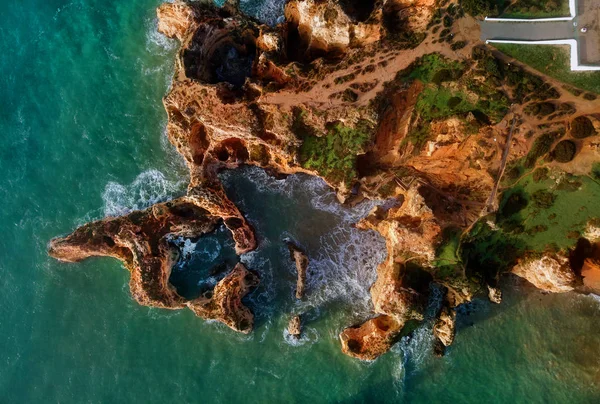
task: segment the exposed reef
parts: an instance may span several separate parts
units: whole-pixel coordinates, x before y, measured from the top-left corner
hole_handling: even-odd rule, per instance
[[[193,301],[181,297],[169,282],[169,274],[179,255],[173,237],[198,238],[223,223],[231,232],[238,255],[257,248],[254,230],[223,190],[218,172],[252,164],[276,174],[304,173],[324,178],[343,203],[354,204],[366,198],[383,201],[356,227],[377,232],[386,240],[387,258],[377,267],[377,279],[371,288],[373,314],[362,323],[342,330],[340,337],[344,353],[365,360],[375,360],[422,320],[435,283],[444,300],[435,322],[436,354],[443,354],[454,338],[456,307],[480,295],[500,304],[499,277],[514,272],[544,291],[597,290],[600,285],[598,210],[590,203],[568,216],[563,212],[575,204],[571,194],[582,191],[596,197],[600,145],[596,139],[600,100],[585,102],[527,68],[507,61],[480,42],[471,28],[474,23],[455,2],[427,0],[347,1],[290,0],[285,7],[285,22],[271,28],[243,14],[234,0],[220,8],[207,1],[165,3],[157,10],[159,32],[180,41],[172,85],[163,102],[168,115],[167,135],[190,169],[187,196],[137,212],[84,225],[68,236],[51,241],[49,254],[61,260],[75,262],[91,256],[110,256],[120,259],[131,272],[131,294],[140,304],[173,309],[188,307],[200,317],[219,320],[237,331],[250,332],[254,316],[241,300],[258,282],[258,275],[239,264],[211,290]],[[298,272],[296,298],[304,297],[308,258],[303,251],[289,246]],[[295,316],[289,324],[290,335],[300,335],[300,318]]]

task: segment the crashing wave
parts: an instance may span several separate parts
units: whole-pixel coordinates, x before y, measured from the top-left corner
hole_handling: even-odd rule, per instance
[[[104,215],[113,217],[125,215],[135,210],[142,210],[154,204],[166,201],[175,197],[183,192],[185,185],[185,181],[172,181],[166,178],[164,174],[157,170],[149,170],[140,174],[131,184],[127,186],[114,182],[109,182],[106,186],[102,196],[104,203]]]

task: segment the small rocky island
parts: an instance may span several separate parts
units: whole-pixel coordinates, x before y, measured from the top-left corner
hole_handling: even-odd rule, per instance
[[[373,315],[362,323],[345,328],[340,335],[343,353],[364,360],[375,360],[422,321],[433,283],[443,292],[443,303],[433,330],[437,340],[436,353],[441,354],[454,341],[456,308],[480,295],[500,304],[499,278],[512,272],[547,292],[592,291],[600,288],[600,206],[598,202],[600,101],[539,74],[478,41],[478,23],[453,0],[290,0],[285,6],[285,21],[272,28],[243,14],[234,0],[219,8],[206,1],[165,3],[158,8],[159,32],[180,41],[172,87],[163,102],[168,115],[168,138],[188,164],[190,180],[186,196],[120,217],[98,220],[50,242],[48,254],[64,262],[76,262],[96,255],[119,258],[131,273],[130,292],[138,304],[168,309],[190,308],[199,317],[218,320],[240,333],[252,332],[254,316],[241,299],[259,283],[260,274],[238,263],[215,287],[192,301],[180,296],[169,282],[172,267],[179,259],[178,237],[198,238],[223,224],[230,230],[238,255],[257,248],[254,231],[236,205],[225,195],[218,172],[252,164],[278,175],[304,173],[322,178],[337,194],[340,203],[353,204],[365,199],[384,201],[356,226],[376,231],[386,240],[387,259],[378,266],[377,279],[371,288]],[[298,269],[298,299],[303,296],[306,256],[293,250]],[[300,317],[293,317],[289,332],[300,335]]]

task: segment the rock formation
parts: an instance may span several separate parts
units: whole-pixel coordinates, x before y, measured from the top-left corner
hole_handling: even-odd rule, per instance
[[[568,257],[552,254],[547,254],[541,257],[524,258],[513,268],[512,273],[525,279],[539,289],[549,292],[557,293],[566,292],[574,290],[576,278],[569,263]]]
[[[436,339],[434,347],[435,353],[439,356],[443,356],[445,352],[445,348],[449,347],[453,343],[455,335],[455,321],[456,315],[455,311],[444,307],[440,313],[436,322],[434,325],[433,332]]]
[[[109,218],[84,225],[67,237],[54,239],[49,244],[49,254],[53,257],[65,262],[77,262],[93,256],[107,256],[119,259],[131,273],[130,288],[133,297],[140,305],[170,309],[180,309],[187,306],[199,316],[206,319],[214,319],[222,322],[235,330],[247,333],[252,330],[253,314],[241,303],[241,299],[253,288],[259,284],[257,275],[245,269],[240,263],[211,291],[197,299],[189,301],[180,296],[169,282],[169,277],[173,266],[179,259],[179,250],[172,241],[178,237],[197,238],[212,231],[221,220],[219,216],[212,215],[210,211],[200,206],[194,198],[184,197],[170,202],[155,205],[145,210],[133,212],[126,216],[117,218]]]
[[[340,338],[342,345],[342,351],[348,355],[363,360],[373,360],[387,352],[396,341],[404,324],[392,316],[382,315],[369,320],[358,326],[347,328],[340,334]]]
[[[287,244],[290,252],[290,257],[295,263],[296,268],[297,272],[297,278],[296,299],[302,299],[305,293],[306,279],[307,270],[309,262],[307,255],[297,246],[288,240]]]
[[[252,313],[240,301],[258,282],[257,275],[240,265],[203,296],[189,301],[180,296],[168,281],[171,268],[178,259],[178,249],[169,241],[177,237],[200,237],[222,222],[231,232],[238,255],[257,247],[254,231],[223,189],[218,172],[250,164],[278,174],[304,173],[322,177],[336,192],[341,203],[354,203],[365,198],[386,200],[356,226],[378,232],[385,238],[388,257],[377,269],[377,280],[371,289],[373,316],[359,326],[347,328],[340,335],[344,353],[369,361],[386,352],[411,324],[420,321],[433,282],[443,286],[445,306],[433,332],[444,347],[451,343],[454,333],[454,308],[481,292],[499,303],[500,293],[487,285],[496,285],[501,271],[489,271],[489,264],[476,268],[461,257],[463,241],[477,223],[494,221],[490,214],[498,204],[498,187],[506,164],[522,161],[531,147],[524,132],[516,133],[511,144],[503,144],[513,118],[523,120],[521,113],[508,114],[510,104],[561,96],[552,85],[514,65],[504,65],[485,48],[471,43],[459,51],[449,46],[452,37],[424,40],[430,25],[441,24],[435,0],[336,1],[330,0],[290,0],[285,7],[286,21],[272,28],[242,14],[235,0],[220,8],[209,1],[175,2],[162,4],[157,11],[159,31],[180,41],[171,88],[163,101],[168,116],[167,137],[186,161],[191,179],[185,197],[137,212],[84,225],[68,236],[51,241],[49,254],[64,261],[78,261],[94,255],[118,257],[131,272],[131,293],[140,304],[175,309],[188,306],[199,316],[218,320],[243,333],[252,329]],[[513,271],[544,290],[563,292],[577,288],[580,270],[586,286],[596,288],[599,258],[592,254],[570,263],[564,252],[533,258],[522,258]],[[303,297],[308,259],[299,249],[291,250],[298,272],[297,298]],[[423,106],[423,97],[442,90],[444,97],[424,97],[434,105]],[[455,255],[440,262],[440,248]],[[527,88],[511,81],[516,77],[529,83]]]
[[[232,271],[223,279],[217,284],[213,291],[206,296],[187,302],[186,305],[198,316],[205,319],[212,319],[217,320],[225,324],[234,330],[244,333],[248,333],[252,331],[254,318],[253,314],[242,302],[242,298],[259,284],[259,278],[257,274],[247,269],[239,262]]]
[[[294,315],[290,320],[288,327],[288,333],[296,338],[300,338],[302,331],[302,325],[300,316],[296,315]]]
[[[491,302],[496,304],[500,304],[502,300],[502,293],[500,289],[492,287],[493,286],[487,285],[488,291],[488,297]]]

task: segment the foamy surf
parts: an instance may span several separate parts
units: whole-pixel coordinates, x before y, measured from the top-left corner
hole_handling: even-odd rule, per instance
[[[165,56],[177,49],[178,45],[178,41],[174,39],[169,38],[158,32],[158,20],[156,17],[151,19],[147,19],[144,24],[146,29],[146,37],[145,48],[147,52],[153,55],[160,55]]]
[[[289,315],[289,311],[302,314],[304,320],[310,312],[307,325],[319,317],[321,312],[333,317],[328,335],[336,339],[340,326],[347,326],[353,321],[362,321],[373,312],[369,289],[376,279],[376,268],[385,259],[387,252],[383,238],[377,232],[360,230],[352,226],[367,214],[377,202],[368,201],[351,208],[341,205],[332,190],[320,178],[303,175],[292,175],[282,179],[273,178],[263,170],[249,166],[240,170],[224,172],[221,176],[227,188],[235,189],[241,194],[241,189],[247,189],[235,202],[241,207],[257,231],[260,244],[257,250],[242,256],[241,260],[246,266],[259,272],[262,280],[258,290],[249,296],[253,310],[264,326],[269,327],[274,316]],[[254,222],[252,206],[259,194],[272,203],[284,206],[293,200],[295,215],[300,216],[327,213],[321,226],[313,230],[318,242],[310,241],[308,234],[301,232],[302,224],[292,220],[289,227],[283,227],[276,237],[269,226],[278,226],[278,217],[263,217],[260,222]],[[304,300],[295,300],[296,270],[285,243],[288,238],[304,246],[309,258],[307,277],[307,294]],[[283,337],[286,343],[295,342],[284,332]],[[277,307],[283,299],[285,308],[284,313]],[[272,202],[274,195],[278,195],[277,202]],[[250,188],[243,184],[247,181],[251,184]]]
[[[301,334],[299,338],[291,335],[286,327],[283,331],[283,339],[285,343],[291,346],[297,347],[309,344],[310,345],[314,344],[319,341],[320,337],[319,333],[315,328],[309,327],[304,327]]]
[[[154,204],[166,201],[175,197],[183,192],[185,188],[185,181],[172,181],[166,178],[164,174],[157,170],[149,170],[142,173],[130,184],[126,186],[115,182],[109,182],[106,186],[102,196],[104,203],[104,215],[113,217],[127,214],[135,210],[145,209]]]

